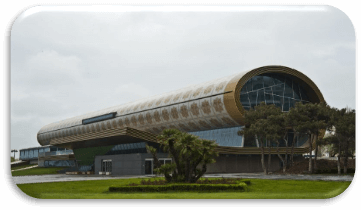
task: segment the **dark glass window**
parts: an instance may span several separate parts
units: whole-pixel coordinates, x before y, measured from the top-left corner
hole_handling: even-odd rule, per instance
[[[293,98],[293,93],[292,86],[290,86],[287,84],[286,83],[284,93],[284,97],[291,98]]]
[[[281,97],[277,95],[273,95],[274,97],[274,104],[278,107],[282,109],[282,104]]]
[[[260,102],[265,102],[265,96],[264,89],[262,89],[258,91],[257,105],[258,104],[262,103]]]
[[[249,99],[248,98],[248,94],[247,93],[245,94],[241,94],[241,103],[245,106],[250,106]]]
[[[290,98],[286,98],[285,96],[284,101],[283,111],[289,111],[290,105]]]
[[[271,73],[267,73],[250,78],[242,88],[240,97],[242,105],[244,109],[248,110],[261,103],[261,102],[265,102],[267,104],[274,104],[282,109],[282,111],[289,111],[290,107],[294,107],[296,102],[300,102],[305,103],[309,102],[306,92],[294,77],[279,74]]]
[[[298,84],[294,82],[293,85],[294,95],[294,99],[296,99],[300,100],[301,99],[300,96],[299,89],[299,85]]]
[[[266,92],[265,97],[266,104],[274,104],[273,97],[273,95],[269,93],[267,93]]]
[[[263,81],[263,77],[261,76],[257,76],[253,77],[252,81],[253,85],[252,83],[253,87],[253,90],[256,90],[264,88]]]
[[[245,88],[241,88],[244,89],[246,89],[246,92],[251,92],[252,90],[252,80],[248,80],[246,83]]]

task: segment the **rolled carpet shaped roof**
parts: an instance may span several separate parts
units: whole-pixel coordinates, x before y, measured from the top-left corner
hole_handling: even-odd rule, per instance
[[[299,71],[283,66],[265,66],[255,69],[219,79],[156,96],[94,112],[75,117],[61,121],[52,123],[41,128],[37,135],[38,142],[42,145],[48,145],[55,142],[61,144],[63,138],[75,136],[79,139],[84,135],[103,133],[107,130],[121,129],[127,127],[149,132],[155,134],[160,133],[163,129],[174,128],[187,132],[222,128],[240,126],[244,125],[243,118],[244,110],[240,101],[240,93],[243,86],[252,77],[266,73],[277,73],[293,76],[306,91],[310,101],[316,103],[325,101],[322,94],[315,84],[306,76]],[[104,118],[105,120],[98,121],[93,119],[102,119],[102,116],[109,113],[110,119]]]

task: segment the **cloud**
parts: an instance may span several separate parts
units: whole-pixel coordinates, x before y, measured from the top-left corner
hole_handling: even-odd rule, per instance
[[[45,88],[53,86],[54,87],[65,86],[76,82],[83,77],[83,73],[84,73],[80,67],[81,63],[81,60],[75,56],[71,55],[72,56],[61,55],[57,52],[53,50],[45,50],[30,56],[26,60],[23,69],[13,73],[21,74],[23,85],[28,85],[32,87]],[[14,69],[15,72],[19,69]]]

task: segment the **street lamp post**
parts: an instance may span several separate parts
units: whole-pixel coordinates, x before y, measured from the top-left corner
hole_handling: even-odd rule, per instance
[[[14,152],[14,161],[15,159],[15,153],[19,151],[15,149],[16,150],[11,150],[11,152]]]

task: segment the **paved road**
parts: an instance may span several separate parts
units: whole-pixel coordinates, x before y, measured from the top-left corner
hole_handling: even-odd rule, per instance
[[[212,178],[222,177],[229,178],[251,178],[264,179],[285,180],[315,180],[334,181],[352,181],[353,177],[348,175],[342,176],[344,175],[339,176],[335,175],[271,175],[265,175],[262,173],[240,173],[236,174],[209,174],[205,175],[205,177]]]
[[[80,181],[93,180],[119,179],[140,178],[149,178],[154,176],[112,176],[90,175],[73,175],[57,174],[52,175],[45,175],[23,176],[17,176],[13,177],[15,184],[37,183],[52,182]],[[204,177],[213,178],[219,177],[232,178],[246,178],[269,179],[273,179],[278,180],[282,179],[303,180],[314,180],[337,181],[352,181],[353,177],[351,176],[344,176],[322,175],[264,175],[261,173],[240,173],[236,174],[208,174]]]
[[[117,179],[141,178],[148,178],[153,176],[110,176],[90,175],[71,175],[59,174],[55,174],[53,175],[42,175],[22,176],[14,176],[13,179],[16,185],[17,184],[35,183],[54,182],[58,182],[77,181],[98,180]]]

